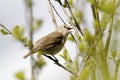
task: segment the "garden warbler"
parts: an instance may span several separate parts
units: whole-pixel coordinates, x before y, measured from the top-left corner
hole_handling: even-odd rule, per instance
[[[66,25],[62,25],[60,26],[56,29],[57,30],[41,38],[35,43],[33,47],[28,53],[23,56],[23,58],[26,58],[31,55],[39,51],[42,51],[43,53],[52,55],[52,56],[58,53],[63,47],[67,39],[68,35],[71,31],[72,28],[71,28]]]

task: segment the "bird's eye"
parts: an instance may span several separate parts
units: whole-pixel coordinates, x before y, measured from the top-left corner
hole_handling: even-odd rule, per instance
[[[65,24],[64,27],[65,28],[66,28]]]

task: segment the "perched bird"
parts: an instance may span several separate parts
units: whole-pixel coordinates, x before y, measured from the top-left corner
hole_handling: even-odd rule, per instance
[[[46,54],[54,55],[58,53],[63,47],[67,39],[68,35],[71,31],[72,28],[71,28],[66,25],[62,25],[60,26],[56,29],[57,30],[41,38],[35,43],[33,47],[28,53],[23,56],[23,58],[26,58],[31,55],[39,51],[41,51]]]

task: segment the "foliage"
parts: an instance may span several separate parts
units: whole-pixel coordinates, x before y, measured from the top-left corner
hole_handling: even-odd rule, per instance
[[[83,36],[78,39],[77,35],[81,36],[78,32],[79,30],[79,28],[77,32],[75,29],[75,32],[74,36],[77,41],[77,48],[75,49],[79,49],[79,54],[76,54],[77,60],[72,60],[71,62],[67,61],[69,60],[68,52],[64,52],[63,55],[59,55],[66,61],[66,67],[74,72],[77,76],[72,75],[70,78],[70,80],[99,80],[98,76],[100,76],[100,80],[117,80],[118,76],[120,59],[119,55],[120,55],[118,47],[119,47],[119,45],[115,47],[110,47],[115,44],[110,41],[115,39],[116,44],[118,43],[119,38],[113,38],[111,37],[113,36],[112,33],[116,35],[117,34],[119,34],[119,31],[116,32],[116,30],[120,30],[115,27],[119,28],[119,19],[117,18],[116,20],[116,17],[119,17],[119,10],[118,12],[120,0],[98,0],[87,0],[90,5],[91,3],[91,9],[93,14],[94,32],[96,33],[92,34],[91,33],[88,28],[85,28],[81,31],[83,32]],[[84,16],[82,15],[82,11],[78,10],[78,6],[73,4],[76,4],[72,2],[72,6],[70,3],[70,5],[72,9],[75,17],[78,18],[77,22],[80,26],[80,24],[82,21]],[[114,63],[111,64],[115,64],[114,71],[115,69],[114,73],[110,73],[109,66],[110,65],[109,62],[111,59]],[[65,8],[69,8],[67,2],[63,4]],[[69,36],[71,37],[67,38],[73,42],[75,42],[73,38],[70,38],[73,36]],[[73,19],[72,20],[70,16],[71,23],[72,24],[74,25],[74,19]],[[80,63],[79,59],[81,56],[83,60]],[[117,12],[118,14],[116,14]],[[117,48],[118,50],[116,50]],[[73,15],[72,17],[73,18]],[[115,75],[112,75],[113,74]]]
[[[26,80],[25,77],[24,72],[23,71],[19,71],[15,73],[15,77],[19,80]]]
[[[75,56],[72,60],[69,54],[69,53],[65,47],[62,54],[60,54],[60,55],[65,62],[67,64],[60,66],[60,67],[73,74],[70,76],[70,80],[120,80],[118,79],[119,75],[120,59],[119,42],[119,38],[117,37],[120,33],[119,29],[120,29],[120,4],[120,0],[72,0],[53,0],[60,4],[59,7],[60,7],[64,10],[63,14],[65,14],[69,21],[69,25],[73,26],[74,30],[74,33],[71,33],[71,34],[68,39],[73,43],[76,44],[76,50],[79,52],[74,52]],[[92,33],[90,32],[89,27],[90,26],[84,27],[86,26],[82,27],[81,26],[82,23],[87,24],[85,23],[84,22],[84,16],[83,12],[79,7],[77,2],[81,2],[83,1],[84,3],[88,3],[92,6],[88,6],[91,8],[93,19],[93,24],[94,32]],[[27,47],[31,49],[31,47],[33,44],[32,39],[33,37],[29,40],[28,36],[25,36],[25,30],[24,28],[17,25],[16,25],[11,32],[13,37],[17,40],[21,42]],[[41,55],[40,51],[39,53],[36,60],[36,58],[31,58],[34,64],[32,64],[32,69],[34,71],[31,73],[36,74],[33,72],[38,71],[39,72],[46,63],[45,62],[41,56]],[[30,15],[31,19],[28,21],[31,21],[29,27],[31,27],[32,34],[30,34],[30,36],[41,26],[42,22],[42,20],[37,19],[33,19],[33,15]],[[25,4],[30,11],[32,10],[34,0],[25,0]],[[23,72],[17,72],[15,75],[18,80],[25,80],[25,77]],[[0,32],[4,35],[9,34],[9,31],[6,29],[1,29]],[[115,65],[114,70],[114,72],[110,72],[112,71],[109,69],[111,65],[109,64]],[[35,76],[31,75],[31,79],[36,80]],[[54,11],[56,7],[51,3],[52,6]],[[56,62],[56,64],[61,65],[60,63]],[[57,13],[56,11],[57,15],[60,15]],[[29,13],[33,14],[30,12],[29,12]],[[82,60],[79,59],[83,58],[82,59]]]
[[[9,33],[3,29],[0,30],[0,31],[3,35],[7,35]]]

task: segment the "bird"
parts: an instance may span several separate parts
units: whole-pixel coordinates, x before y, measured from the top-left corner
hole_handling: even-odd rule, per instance
[[[35,43],[33,46],[33,47],[28,53],[23,56],[24,59],[33,54],[39,51],[41,51],[45,54],[48,54],[53,56],[62,50],[63,47],[66,41],[68,36],[71,31],[72,28],[67,26],[68,25],[63,25],[65,24],[61,25],[58,27],[57,28],[54,32],[52,32],[45,36],[41,38],[37,41]]]

